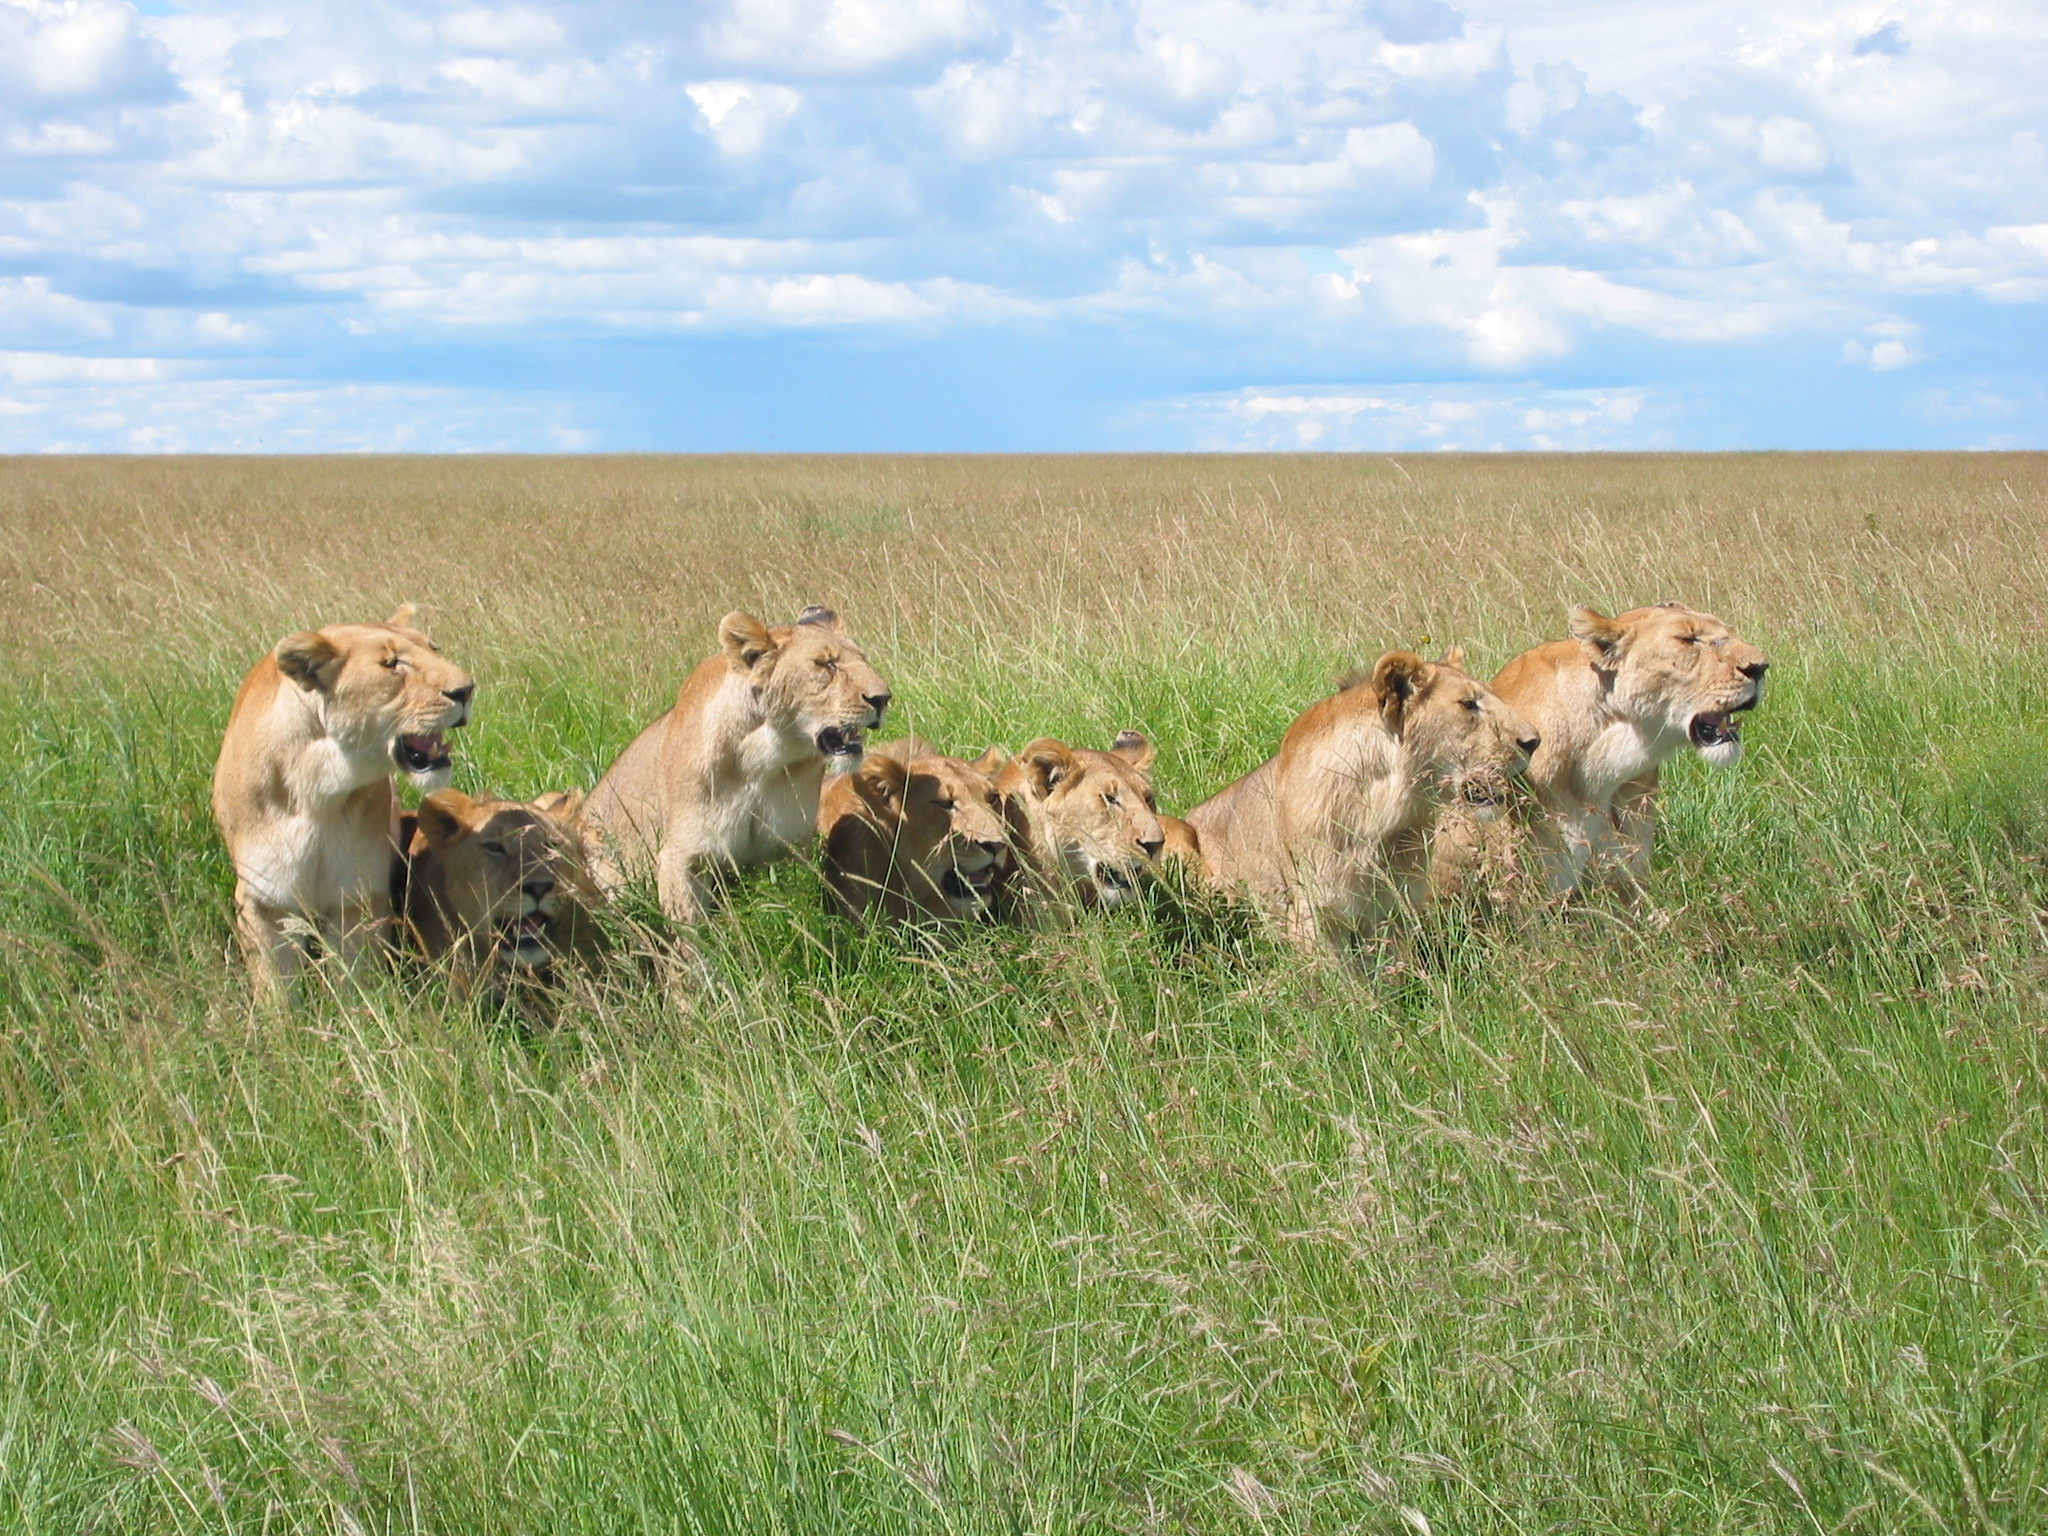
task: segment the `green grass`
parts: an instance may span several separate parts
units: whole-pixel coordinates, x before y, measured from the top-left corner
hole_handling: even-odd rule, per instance
[[[690,966],[658,945],[591,979],[554,1034],[537,1039],[428,987],[309,998],[289,1019],[252,1012],[228,947],[227,871],[204,806],[221,713],[251,647],[206,609],[138,669],[112,640],[11,672],[0,696],[0,1526],[26,1532],[1420,1532],[2027,1532],[2048,1528],[2048,870],[2048,646],[1939,622],[1899,582],[1741,617],[1776,662],[1739,769],[1677,765],[1647,908],[1598,901],[1472,926],[1439,916],[1370,973],[1305,965],[1239,920],[1162,901],[1051,936],[977,932],[952,945],[856,933],[824,917],[814,870],[791,864],[747,885]],[[1091,588],[994,638],[900,594],[857,625],[919,731],[954,745],[1147,727],[1170,809],[1251,766],[1348,648],[1314,627],[1216,628],[1189,642],[1169,615],[1070,639],[1099,616]],[[457,781],[521,792],[592,778],[659,694],[659,659],[605,666],[603,634],[549,656],[478,630],[483,705]],[[867,488],[806,504],[819,527],[899,516]]]

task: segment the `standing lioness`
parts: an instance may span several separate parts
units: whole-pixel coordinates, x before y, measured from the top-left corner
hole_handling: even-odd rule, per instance
[[[443,733],[466,724],[475,685],[467,673],[438,654],[407,605],[382,624],[337,625],[287,636],[249,672],[235,698],[213,779],[212,807],[234,867],[237,929],[256,987],[264,992],[293,976],[308,957],[308,937],[354,966],[375,929],[390,919],[390,871],[398,854],[392,772],[397,768],[425,790],[446,785],[452,760]]]
[[[1499,805],[1506,778],[1524,771],[1539,743],[1535,730],[1488,688],[1467,675],[1455,650],[1444,662],[1429,663],[1408,652],[1385,653],[1368,676],[1309,708],[1289,727],[1276,756],[1186,815],[1198,837],[1206,877],[1222,890],[1247,889],[1298,946],[1338,952],[1372,933],[1391,908],[1420,900],[1431,832],[1440,800],[1451,795],[1488,814]]]
[[[1741,757],[1740,716],[1759,702],[1768,659],[1714,616],[1669,602],[1608,617],[1586,606],[1570,612],[1570,638],[1540,645],[1510,660],[1493,681],[1494,690],[1539,729],[1544,741],[1526,776],[1537,803],[1529,822],[1537,862],[1552,892],[1569,893],[1589,876],[1635,890],[1649,877],[1660,766],[1690,748],[1712,766],[1731,765]],[[1444,869],[1438,888],[1448,892],[1470,885],[1478,863],[1498,854],[1497,839],[1475,836],[1467,828],[1447,823],[1439,840]]]
[[[720,876],[777,860],[814,837],[822,783],[829,763],[851,768],[861,760],[864,733],[879,726],[891,694],[833,612],[813,606],[793,624],[769,628],[745,613],[729,613],[719,624],[720,651],[690,672],[673,707],[644,729],[607,771],[585,804],[581,821],[590,834],[592,875],[607,894],[652,866],[663,911],[673,922],[695,923],[709,911]]]

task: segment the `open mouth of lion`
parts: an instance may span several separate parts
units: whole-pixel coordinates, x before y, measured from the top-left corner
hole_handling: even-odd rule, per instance
[[[500,925],[499,931],[502,941],[513,950],[518,960],[526,964],[541,963],[547,956],[546,934],[548,925],[546,915],[537,910],[506,921]]]
[[[1490,810],[1500,808],[1503,799],[1500,786],[1484,781],[1469,781],[1463,785],[1461,793],[1464,804],[1476,810]]]
[[[451,767],[452,757],[444,734],[439,730],[429,733],[400,735],[394,744],[393,755],[398,766],[408,773],[417,774]]]
[[[973,871],[964,871],[957,868],[949,869],[941,879],[941,889],[952,900],[964,902],[986,902],[991,895],[996,873],[994,865]]]
[[[1692,744],[1699,750],[1739,742],[1739,723],[1734,717],[1734,711],[1710,711],[1696,714],[1689,723],[1688,732]]]
[[[1107,895],[1121,897],[1135,889],[1135,879],[1131,873],[1123,869],[1107,866],[1098,866],[1094,872],[1096,882]]]
[[[818,750],[828,758],[859,758],[864,752],[863,734],[857,729],[832,726],[819,731],[815,739]]]

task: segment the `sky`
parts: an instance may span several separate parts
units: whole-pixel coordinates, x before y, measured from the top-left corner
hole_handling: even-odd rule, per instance
[[[2048,2],[1714,0],[612,0],[485,6],[417,0],[0,0],[0,451],[2044,448],[2048,433]]]

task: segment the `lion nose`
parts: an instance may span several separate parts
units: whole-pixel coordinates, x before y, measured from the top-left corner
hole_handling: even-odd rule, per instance
[[[1540,736],[1533,735],[1518,740],[1518,745],[1525,754],[1533,757],[1541,744]]]
[[[873,708],[876,725],[880,724],[884,712],[892,697],[890,693],[885,692],[875,695],[864,696],[866,701]]]
[[[1739,667],[1742,674],[1754,681],[1761,681],[1770,664],[1765,660],[1759,660]]]
[[[525,882],[522,887],[525,894],[536,901],[542,900],[555,889],[556,880],[546,877],[540,877]]]
[[[472,682],[455,689],[444,690],[444,696],[453,702],[466,708],[470,702],[475,690],[475,684]]]
[[[1140,840],[1138,845],[1146,858],[1150,860],[1155,860],[1163,849],[1164,845],[1163,837],[1158,839]]]

